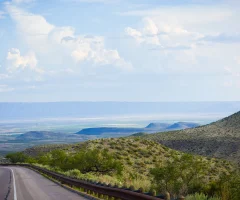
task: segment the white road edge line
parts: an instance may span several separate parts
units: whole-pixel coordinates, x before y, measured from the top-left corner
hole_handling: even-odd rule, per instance
[[[17,200],[17,194],[16,189],[15,178],[13,170],[10,168],[9,169],[11,170],[13,178],[13,182],[14,192],[14,200]]]

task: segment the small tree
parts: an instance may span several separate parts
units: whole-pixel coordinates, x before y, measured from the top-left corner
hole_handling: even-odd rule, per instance
[[[122,163],[119,162],[114,159],[114,156],[106,151],[101,151],[97,149],[93,149],[95,150],[85,150],[81,151],[74,156],[73,159],[72,165],[73,167],[78,169],[83,173],[92,172],[104,174],[109,174],[114,173],[121,174],[123,167]]]
[[[159,166],[150,170],[150,174],[152,174],[154,178],[155,183],[159,186],[161,187],[161,185],[164,192],[168,191],[169,192],[173,192],[174,188],[176,189],[179,188],[180,183],[179,179],[180,175],[180,171],[178,167],[176,167],[176,165],[175,161],[167,161],[167,164],[163,166]]]
[[[48,154],[44,154],[40,155],[36,158],[38,163],[44,165],[50,165],[52,158],[51,153],[46,153]]]
[[[229,174],[225,174],[223,173],[219,180],[218,184],[220,188],[219,194],[217,195],[221,196],[221,199],[224,200],[229,200],[227,199],[235,200],[239,200],[240,198],[240,170],[238,167],[237,169],[233,171]]]
[[[71,156],[68,156],[65,151],[61,150],[53,150],[51,153],[50,166],[54,167],[58,167],[63,170],[68,170],[70,167],[69,168]]]
[[[203,176],[207,168],[205,163],[202,159],[201,157],[197,157],[197,158],[193,156],[188,154],[185,154],[181,156],[173,156],[173,159],[167,161],[165,165],[163,166],[157,166],[157,167],[150,170],[150,174],[152,174],[155,182],[159,187],[163,186],[163,190],[169,192],[173,194],[180,194],[178,193],[187,194],[188,190],[191,186],[194,182],[194,184],[199,182],[201,177]]]

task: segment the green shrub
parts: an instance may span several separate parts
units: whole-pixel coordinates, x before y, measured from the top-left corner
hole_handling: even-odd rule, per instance
[[[10,160],[11,163],[19,163],[17,162],[21,163],[24,163],[28,161],[29,160],[30,162],[29,156],[27,156],[23,153],[21,152],[17,152],[15,153],[10,153],[6,155],[6,158]]]
[[[71,169],[73,170],[69,170],[64,173],[65,175],[75,178],[79,178],[82,174],[78,169]]]
[[[72,164],[73,168],[77,168],[78,169],[83,173],[93,172],[103,174],[113,174],[111,173],[121,174],[123,167],[122,163],[119,161],[115,160],[115,157],[111,154],[107,152],[98,150],[99,149],[95,149],[93,150],[81,151],[74,155],[73,157]]]
[[[220,198],[214,197],[209,197],[206,195],[202,193],[194,193],[196,194],[186,196],[185,200],[220,200]]]

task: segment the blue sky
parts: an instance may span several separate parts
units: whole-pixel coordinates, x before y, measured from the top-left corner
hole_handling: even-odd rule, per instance
[[[19,101],[136,101],[240,101],[240,96],[240,4],[238,0],[182,0],[50,0],[46,1],[38,0],[9,0],[0,2],[0,102]]]

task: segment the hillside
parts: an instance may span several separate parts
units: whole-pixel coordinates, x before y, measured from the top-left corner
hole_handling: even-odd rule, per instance
[[[78,145],[74,144],[48,144],[40,145],[25,149],[23,152],[24,154],[29,156],[34,157],[44,154],[46,154],[54,150],[67,150],[72,149],[70,148],[76,149],[82,144],[80,143],[76,144]]]
[[[233,161],[240,163],[240,112],[237,113],[216,122],[207,125],[194,128],[177,131],[171,131],[162,133],[158,133],[142,136],[143,138],[153,140],[165,145],[171,148],[185,152],[189,152],[201,155],[214,157],[227,159]]]
[[[100,139],[83,142],[83,143],[67,145],[49,145],[39,146],[27,149],[23,152],[26,155],[35,157],[39,155],[46,155],[52,151],[57,149],[67,152],[67,155],[75,155],[82,150],[92,150],[94,149],[106,151],[114,155],[114,160],[119,161],[123,164],[124,168],[122,178],[118,177],[91,173],[87,175],[81,175],[81,177],[113,184],[123,185],[123,184],[128,186],[132,185],[136,188],[141,187],[148,191],[151,187],[151,183],[152,179],[149,173],[150,169],[156,166],[163,166],[170,161],[172,161],[177,158],[181,158],[187,155],[187,154],[166,147],[154,141],[144,140],[137,137],[135,138],[120,138]],[[220,173],[224,173],[232,169],[232,165],[227,162],[215,159],[210,159],[198,156],[194,156],[193,159],[199,164],[203,164],[204,170],[202,171],[204,180],[213,180],[217,179]]]

